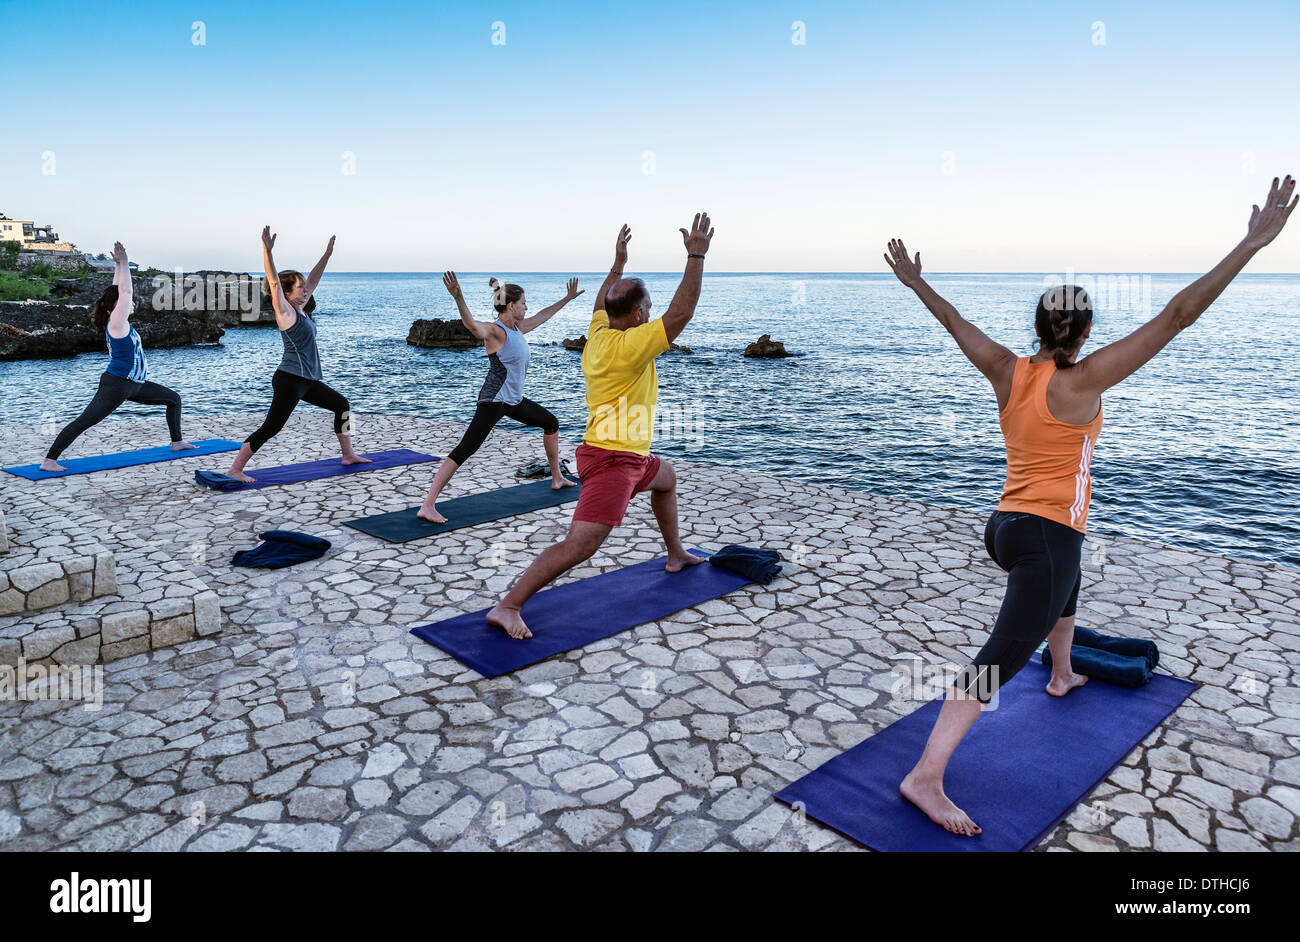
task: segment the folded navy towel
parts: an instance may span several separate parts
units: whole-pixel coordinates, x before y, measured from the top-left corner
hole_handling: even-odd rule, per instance
[[[194,474],[195,482],[203,486],[220,491],[228,491],[244,486],[243,482],[223,474],[216,472],[197,470]]]
[[[765,585],[770,583],[781,572],[780,555],[777,551],[733,544],[724,547],[708,558],[710,563]]]
[[[1072,669],[1077,673],[1121,686],[1139,687],[1149,682],[1152,675],[1151,667],[1144,657],[1119,654],[1097,648],[1074,644],[1071,648],[1070,656]],[[1041,663],[1050,667],[1052,663],[1050,650],[1044,646]]]
[[[1082,646],[1097,649],[1115,654],[1146,659],[1149,668],[1153,669],[1158,665],[1159,653],[1155,643],[1149,640],[1108,636],[1081,626],[1076,625],[1073,638],[1073,647]]]
[[[264,543],[251,550],[243,550],[236,553],[232,559],[232,565],[253,568],[281,568],[321,557],[332,546],[329,541],[306,534],[293,531],[273,530],[259,534]]]

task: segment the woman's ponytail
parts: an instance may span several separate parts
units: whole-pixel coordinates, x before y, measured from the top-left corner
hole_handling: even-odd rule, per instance
[[[525,295],[522,286],[510,283],[502,283],[495,277],[491,277],[488,281],[493,293],[492,302],[494,308],[498,314],[504,314],[509,304],[520,299]]]
[[[1072,359],[1077,353],[1082,344],[1084,335],[1092,321],[1093,306],[1090,298],[1082,288],[1072,285],[1063,285],[1045,291],[1039,300],[1035,317],[1036,332],[1043,349],[1051,352],[1058,368],[1067,369],[1074,365]]]

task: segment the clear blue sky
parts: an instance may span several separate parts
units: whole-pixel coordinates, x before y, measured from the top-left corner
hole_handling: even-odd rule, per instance
[[[680,266],[680,227],[700,208],[712,212],[718,232],[709,266],[715,270],[880,271],[885,239],[900,233],[934,271],[1201,271],[1235,243],[1274,173],[1300,172],[1300,3],[999,2],[990,4],[822,2],[457,3],[61,3],[0,1],[0,59],[6,71],[0,156],[0,212],[50,225],[86,250],[102,251],[119,238],[143,265],[256,269],[262,223],[280,232],[279,264],[307,268],[331,232],[338,234],[337,270],[601,270],[620,222],[633,225],[632,269],[665,270]],[[1253,270],[1300,272],[1300,224],[1267,250]],[[806,45],[791,43],[794,21],[806,23]],[[355,175],[342,173],[344,151],[355,154]],[[195,20],[203,21],[206,45],[192,43]],[[492,44],[497,21],[505,25],[505,45]]]

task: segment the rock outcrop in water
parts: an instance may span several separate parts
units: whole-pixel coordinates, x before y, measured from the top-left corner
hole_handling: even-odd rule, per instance
[[[584,334],[577,338],[571,339],[563,339],[560,343],[565,349],[580,352],[585,349],[587,338]],[[693,354],[693,349],[670,342],[670,351],[680,352],[686,354]]]
[[[482,346],[481,341],[471,333],[461,320],[417,319],[411,326],[407,339],[408,344],[422,348],[441,349],[439,348],[464,349]]]
[[[770,335],[764,334],[756,342],[749,344],[743,352],[743,356],[749,358],[781,358],[797,356],[798,354],[791,353],[786,350],[783,343],[770,340]]]

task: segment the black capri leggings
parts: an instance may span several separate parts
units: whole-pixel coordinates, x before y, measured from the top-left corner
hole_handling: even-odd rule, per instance
[[[1063,524],[1033,514],[997,511],[989,518],[985,532],[985,545],[992,559],[1009,574],[1007,588],[993,631],[957,685],[985,703],[997,689],[1022,669],[1059,620],[1075,614],[1081,583],[1081,557],[1083,534]]]
[[[280,432],[300,401],[334,412],[334,433],[343,434],[350,418],[350,403],[346,398],[321,381],[303,378],[282,370],[277,370],[272,377],[273,396],[271,405],[263,424],[245,440],[254,454],[261,449],[266,442]]]
[[[98,388],[90,403],[83,412],[59,433],[47,454],[49,460],[57,460],[59,456],[77,437],[104,419],[127,401],[148,405],[165,405],[168,428],[172,443],[182,441],[180,418],[182,410],[181,398],[175,391],[154,382],[137,383],[106,372],[100,378]]]
[[[558,432],[559,425],[555,416],[543,407],[524,397],[517,405],[511,405],[500,402],[479,402],[470,425],[459,443],[448,457],[458,465],[463,465],[482,445],[492,430],[502,417],[507,416],[525,425],[542,428],[546,434]]]

